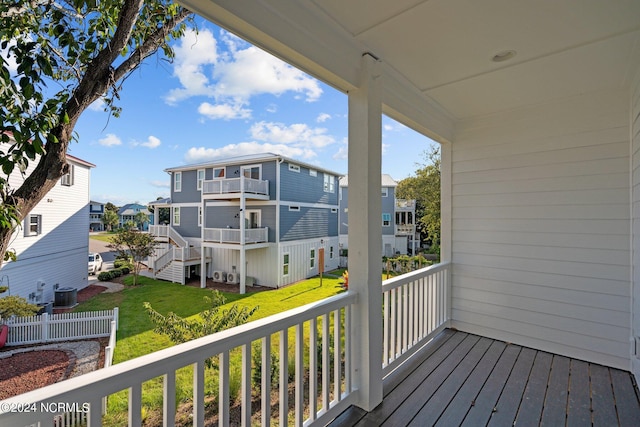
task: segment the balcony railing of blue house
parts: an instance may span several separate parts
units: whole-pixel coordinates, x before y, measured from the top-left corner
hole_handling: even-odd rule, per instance
[[[268,196],[269,194],[269,180],[260,180],[243,177],[238,178],[223,178],[203,181],[202,192],[203,196],[228,195],[241,193]]]
[[[409,199],[396,199],[395,202],[396,211],[411,211],[415,210],[415,200]]]
[[[128,414],[129,426],[139,426],[142,422],[143,383],[161,376],[163,384],[163,426],[173,426],[176,413],[176,370],[189,366],[193,371],[193,426],[203,426],[205,416],[205,368],[207,359],[214,358],[218,361],[219,383],[217,391],[219,406],[219,426],[229,425],[231,368],[229,359],[232,352],[240,354],[241,387],[240,396],[242,425],[251,425],[252,407],[252,350],[260,352],[261,364],[261,425],[271,425],[272,392],[278,392],[279,425],[289,426],[289,385],[294,385],[294,407],[292,416],[296,426],[324,425],[357,400],[356,376],[358,371],[353,354],[354,337],[359,331],[353,320],[357,316],[359,300],[357,292],[349,291],[333,297],[150,354],[5,400],[0,408],[0,425],[25,426],[39,422],[43,425],[53,426],[57,404],[61,402],[88,403],[89,427],[102,426],[102,400],[112,394],[127,389],[129,396]],[[446,326],[450,318],[450,264],[439,264],[391,279],[383,282],[383,342],[371,342],[370,347],[383,345],[383,373],[388,374]],[[271,386],[271,356],[274,351],[279,355],[278,385]],[[53,408],[53,412],[11,412],[15,408]],[[295,368],[290,372],[290,357]],[[258,351],[253,347],[254,342],[260,345]]]
[[[203,239],[205,242],[216,243],[224,243],[241,244],[241,230],[233,228],[205,228],[203,231]],[[245,234],[244,243],[247,244],[268,242],[268,227],[261,228],[248,228],[244,230]]]
[[[413,236],[415,233],[415,226],[412,224],[397,224],[395,227],[395,235],[398,236]]]

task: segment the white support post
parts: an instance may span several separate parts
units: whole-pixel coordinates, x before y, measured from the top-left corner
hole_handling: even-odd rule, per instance
[[[349,289],[358,293],[358,301],[355,307],[350,333],[353,341],[353,385],[358,391],[357,405],[366,411],[372,411],[383,399],[382,376],[382,280],[380,272],[380,265],[382,253],[382,214],[380,190],[381,180],[381,120],[382,110],[380,77],[376,59],[366,53],[362,58],[361,80],[358,88],[349,93],[349,135],[348,158],[349,186],[348,198],[349,214]]]
[[[243,173],[241,173],[240,180],[241,191],[240,202],[240,213],[239,217],[240,221],[240,268],[239,272],[240,276],[240,281],[239,286],[240,290],[240,294],[245,294],[246,290],[246,260],[245,243],[246,231],[245,226],[246,222],[245,218],[246,212],[246,200],[244,192],[245,187],[245,178]]]
[[[206,221],[206,200],[203,200],[201,210],[202,215],[200,228],[201,232],[200,247],[201,258],[200,275],[200,288],[206,288],[207,269],[206,260],[206,249],[203,243],[204,241],[204,232]]]

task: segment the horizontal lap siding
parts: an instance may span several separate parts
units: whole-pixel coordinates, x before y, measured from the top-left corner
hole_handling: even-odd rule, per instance
[[[452,231],[453,269],[452,314],[455,324],[461,329],[563,354],[623,368],[628,367],[629,338],[629,152],[628,99],[623,92],[582,97],[524,111],[510,112],[499,116],[467,121],[458,129],[452,149]]]

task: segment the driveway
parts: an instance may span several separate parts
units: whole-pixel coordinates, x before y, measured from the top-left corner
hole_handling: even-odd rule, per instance
[[[107,247],[108,243],[102,241],[89,238],[89,252],[93,253],[96,252],[100,253],[103,260],[103,264],[102,271],[108,270],[113,268],[113,263],[115,259],[116,253],[112,251]]]

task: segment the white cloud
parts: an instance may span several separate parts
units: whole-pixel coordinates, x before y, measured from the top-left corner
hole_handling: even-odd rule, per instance
[[[242,103],[228,104],[216,104],[214,105],[204,101],[198,108],[198,112],[205,117],[213,120],[218,119],[228,120],[233,119],[245,119],[251,117],[251,110],[244,108]]]
[[[335,160],[347,160],[348,158],[348,139],[344,138],[337,152],[333,154],[332,158]]]
[[[305,124],[294,124],[287,126],[281,123],[277,123],[261,121],[251,126],[250,133],[253,138],[263,141],[270,142],[275,142],[283,144],[289,144],[300,147],[315,148],[321,148],[336,142],[332,136],[327,134],[327,129],[323,128],[311,128]]]
[[[318,123],[322,123],[326,121],[331,118],[331,115],[326,113],[321,113],[316,119],[316,120]]]
[[[150,181],[149,184],[154,187],[161,188],[170,188],[170,182],[169,180],[165,181],[153,180],[154,181]]]
[[[100,145],[109,147],[113,146],[117,146],[122,144],[122,142],[120,138],[114,134],[108,134],[103,138],[98,141]]]
[[[165,99],[169,104],[174,104],[189,97],[202,95],[209,96],[213,95],[213,89],[208,78],[205,73],[205,66],[216,64],[217,60],[217,42],[210,30],[204,29],[197,33],[192,29],[187,29],[184,35],[174,48],[175,55],[174,64],[174,70],[173,74],[178,78],[183,87],[171,90]]]
[[[106,103],[105,103],[103,98],[100,98],[95,101],[89,105],[88,109],[92,111],[101,112],[103,112],[106,106]]]
[[[164,99],[171,105],[193,96],[205,96],[215,99],[215,104],[205,103],[208,108],[204,108],[202,114],[211,119],[233,119],[250,117],[251,111],[248,107],[252,97],[264,94],[279,96],[287,92],[294,92],[299,97],[309,102],[317,101],[323,92],[318,81],[284,62],[228,33],[223,31],[217,41],[211,31],[204,29],[198,35],[190,29],[175,47],[174,75],[180,80],[181,87],[171,90]],[[267,111],[273,111],[270,106]]]
[[[214,160],[224,158],[253,154],[266,153],[268,152],[280,154],[289,157],[304,158],[306,159],[315,157],[316,153],[311,150],[290,146],[283,144],[276,144],[252,142],[244,142],[236,144],[230,144],[220,148],[191,147],[184,156],[187,163],[194,163]]]
[[[160,139],[154,136],[150,135],[147,140],[148,141],[142,142],[133,141],[132,145],[137,146],[141,146],[149,148],[154,149],[161,145],[161,143]]]

